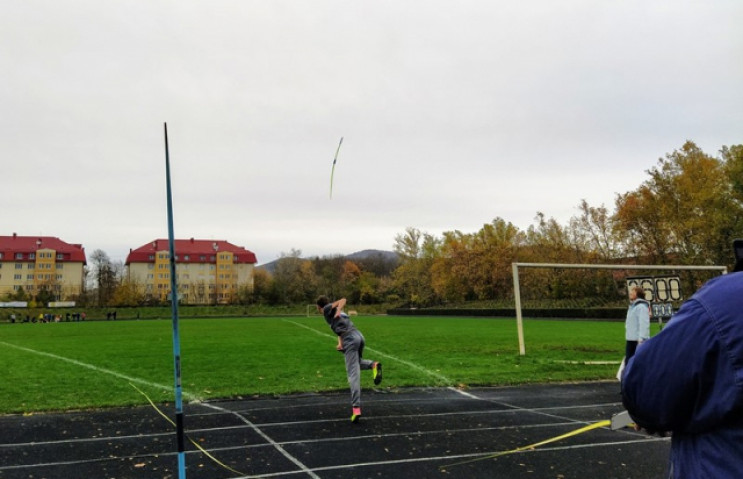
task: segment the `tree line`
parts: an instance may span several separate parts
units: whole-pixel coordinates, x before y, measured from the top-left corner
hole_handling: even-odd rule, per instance
[[[311,303],[322,293],[333,298],[345,297],[353,304],[380,304],[426,306],[455,302],[504,300],[513,296],[511,262],[671,264],[696,265],[733,265],[732,240],[743,236],[743,145],[723,146],[716,157],[705,153],[693,141],[687,141],[683,146],[659,159],[636,189],[616,195],[613,209],[581,200],[577,207],[578,213],[563,224],[537,211],[533,224],[524,231],[505,219],[497,217],[475,232],[449,231],[437,236],[411,226],[394,238],[395,259],[381,255],[352,260],[341,256],[302,258],[300,249],[282,253],[272,272],[259,268],[255,269],[253,289],[243,288],[235,298],[236,303],[276,305]],[[97,250],[91,255],[88,286],[83,300],[97,306],[136,306],[145,301],[127,281],[123,264],[112,262],[103,251]],[[540,294],[556,297],[600,294],[602,289],[617,289],[610,279],[580,270],[568,272],[543,272],[534,276],[532,281],[544,283]]]
[[[477,300],[495,300],[513,297],[512,262],[555,263],[722,265],[733,267],[732,240],[743,237],[743,145],[723,147],[717,157],[706,154],[694,142],[688,141],[680,148],[662,158],[646,172],[648,176],[636,189],[616,196],[613,212],[604,205],[593,206],[583,199],[578,206],[578,213],[564,225],[538,211],[534,223],[524,231],[502,218],[496,218],[476,232],[449,231],[438,237],[411,227],[395,238],[395,250],[400,254],[401,263],[392,276],[397,293],[413,306]],[[617,282],[588,270],[546,271],[533,275],[531,281],[545,283],[533,291],[550,298],[601,296],[607,290],[617,290]]]

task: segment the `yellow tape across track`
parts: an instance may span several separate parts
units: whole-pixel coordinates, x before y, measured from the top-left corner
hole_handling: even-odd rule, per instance
[[[186,436],[189,441],[199,450],[215,463],[225,469],[241,476],[245,476],[247,475],[230,467],[219,460],[207,451],[199,444],[189,436]],[[143,391],[133,384],[129,383],[132,387],[145,397],[152,407],[165,419],[173,426],[176,426],[175,422],[162,412],[154,403]]]
[[[611,426],[611,420],[603,420],[580,428],[558,436],[554,437],[532,444],[505,451],[502,451],[484,456],[439,467],[439,469],[443,469],[451,467],[499,457],[524,451],[531,450],[541,446],[555,442],[587,432],[599,428]],[[220,461],[206,450],[199,444],[191,438],[187,436],[188,440],[199,450],[203,453],[210,459],[221,467],[241,476],[245,476],[245,474],[232,468]],[[166,420],[175,427],[175,422],[162,412],[146,394],[134,384],[130,383],[132,387],[145,397],[152,407]]]
[[[456,466],[494,458],[503,456],[528,450],[532,450],[540,446],[555,442],[574,436],[602,427],[609,427],[611,424],[611,420],[603,420],[572,431],[565,434],[544,440],[533,444],[495,453],[489,455],[444,466],[440,466],[440,469],[444,469],[448,467]]]

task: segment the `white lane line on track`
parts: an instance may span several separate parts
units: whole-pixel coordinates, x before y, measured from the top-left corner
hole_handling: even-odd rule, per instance
[[[482,398],[477,398],[482,401],[504,406],[504,408],[495,410],[492,409],[482,410],[447,411],[439,413],[420,413],[408,415],[396,415],[378,416],[374,419],[429,417],[448,415],[460,415],[497,414],[520,412],[531,412],[551,416],[547,411],[607,408],[622,407],[622,403],[607,403],[569,406],[554,406],[539,408],[521,408],[514,406],[509,406],[498,403]],[[308,406],[297,405],[284,407],[248,409],[242,410],[237,407],[236,412],[273,411],[292,409],[299,409],[305,407],[316,407],[316,405]],[[319,420],[314,420],[293,422],[267,423],[260,424],[261,427],[268,426],[300,424],[338,421],[340,419],[323,419]],[[216,413],[195,413],[188,416],[201,416],[214,414]],[[404,400],[398,402],[410,402],[419,404],[424,401],[412,401]],[[389,400],[383,402],[392,403],[396,403],[399,401]],[[436,402],[436,400],[428,400],[431,402]]]
[[[402,359],[392,355],[367,346],[364,349],[371,352],[376,355],[381,356],[386,358],[403,364],[426,374],[437,379],[442,382],[450,384],[454,382],[445,376],[414,363]],[[324,337],[328,337],[332,339],[336,339],[336,336],[322,332],[303,324],[284,319],[283,321],[311,331],[314,333]]]
[[[476,396],[473,396],[474,399],[480,400],[506,407],[512,409],[507,409],[507,411],[529,412],[556,419],[572,421],[576,424],[590,424],[592,421],[581,421],[561,415],[549,413],[545,411],[570,410],[580,408],[592,408],[590,409],[619,405],[623,407],[622,403],[567,406],[560,406],[537,408],[525,408],[494,399],[480,398]]]
[[[544,416],[562,420],[571,420],[578,424],[590,424],[592,421],[581,421],[556,414],[545,412],[548,411],[569,410],[579,408],[594,408],[608,406],[603,404],[593,405],[563,406],[546,407],[538,408],[524,408],[505,402],[494,400],[488,400],[490,403],[512,408],[513,411],[517,411],[530,412]]]
[[[373,466],[447,460],[447,461],[489,456],[500,451],[478,453],[396,460],[340,465],[315,468],[305,468],[301,470],[266,474],[255,476],[241,476],[237,479],[252,477],[274,477],[286,475],[304,474],[319,477],[313,473],[325,471],[368,466]],[[560,424],[524,425],[503,426],[488,428],[462,429],[388,434],[347,437],[343,438],[331,438],[297,441],[273,442],[280,446],[286,445],[344,441],[384,437],[436,434],[458,432],[467,433],[473,431],[500,430],[534,428],[569,425],[574,422]],[[48,463],[0,466],[0,471],[30,468],[74,465],[132,458],[156,457],[161,456],[175,456],[172,451],[131,456],[112,456],[104,458],[89,459],[76,461],[63,461]],[[662,441],[670,441],[670,438],[650,437],[643,434],[640,438],[633,440],[553,447],[543,447],[538,449],[519,451],[518,454],[546,451],[555,451],[621,445],[631,445]],[[209,453],[249,449],[274,446],[271,444],[256,444],[248,446],[243,445],[208,449]],[[198,454],[200,451],[188,451],[187,454]],[[33,443],[30,445],[39,445],[45,443]],[[59,442],[75,442],[72,440]],[[104,438],[108,440],[118,438]],[[219,430],[228,428],[215,428]]]
[[[450,461],[481,457],[485,458],[502,451],[494,451],[492,452],[466,454],[446,456],[437,456],[362,463],[355,463],[343,465],[329,466],[313,468],[312,471],[319,472],[343,470],[344,469],[355,469],[365,467],[381,466],[401,464],[408,464],[437,461]],[[513,454],[530,454],[544,452],[582,449],[611,446],[643,443],[647,442],[670,441],[670,438],[651,438],[641,441],[627,441],[579,445],[556,447],[546,447],[535,449],[521,451]],[[284,477],[300,473],[297,471],[289,471],[266,474],[259,476],[243,476],[232,479],[248,479],[254,477],[268,478],[271,477]]]
[[[454,392],[471,399],[479,400],[483,400],[483,399],[475,395],[459,389],[454,387],[448,387],[447,389]]]
[[[329,466],[309,469],[310,473],[353,468],[436,461],[448,461],[479,457],[485,457],[501,451],[491,452],[407,459]],[[163,457],[176,456],[175,452],[165,452],[167,453],[147,454],[132,456],[99,458],[76,461],[62,461],[28,465],[1,466],[0,471],[41,467],[52,467],[67,466],[110,461],[117,461],[132,457],[140,458],[153,457]],[[537,449],[521,451],[513,454],[521,454],[579,449],[599,447],[609,447],[617,445],[631,445],[655,442],[668,442],[671,438],[648,437],[639,440],[611,442],[557,447],[544,447]],[[299,474],[303,474],[307,472],[298,470],[273,473],[256,476],[241,476],[232,479],[244,479],[254,477],[280,477]],[[189,451],[188,454],[195,454],[199,451]]]
[[[97,366],[55,354],[15,345],[7,342],[0,341],[0,345],[12,348],[26,352],[51,358],[66,362],[95,371],[101,373],[110,375],[120,379],[162,390],[169,391],[174,389],[174,387],[157,383],[126,375],[109,369],[97,367]],[[183,397],[190,401],[196,401],[200,400],[198,397],[185,391],[182,391]]]
[[[262,407],[253,407],[243,410],[252,412],[269,410],[272,411],[298,409],[310,407],[315,408],[328,406],[335,408],[338,396],[346,397],[348,393],[316,393],[319,399],[315,402],[303,404],[296,404],[281,406],[277,405],[273,405]],[[408,399],[397,398],[391,399],[380,399],[386,396],[367,396],[364,401],[367,406],[371,404],[378,405],[388,403],[402,404],[409,403],[417,405],[427,403],[440,403],[443,398],[419,397]],[[405,387],[404,392],[416,390],[431,392],[429,391],[433,390],[441,391],[442,387],[427,387],[423,388]],[[190,412],[189,417],[200,416],[208,416],[220,413],[210,411],[208,412]],[[488,402],[489,398],[475,398],[477,399]],[[461,395],[462,391],[456,390],[457,393]],[[257,402],[261,400],[251,400],[251,402]],[[240,412],[244,411],[238,408],[236,411]],[[275,402],[275,398],[270,400]]]
[[[545,427],[574,425],[574,422],[566,422],[562,423],[550,423],[540,424],[485,427],[471,428],[464,428],[423,431],[410,431],[391,433],[342,437],[332,437],[317,439],[304,439],[292,441],[275,441],[280,445],[304,444],[337,441],[344,441],[373,438],[434,434],[479,431],[492,431],[514,429],[527,429]],[[175,433],[151,433],[123,436],[115,436],[44,441],[36,441],[27,443],[3,444],[0,447],[10,448],[17,447],[41,447],[51,445],[62,445],[95,442],[109,442],[129,440],[139,440],[173,435]],[[252,429],[251,425],[241,425],[210,428],[192,429],[186,431],[191,434],[200,434],[247,429]],[[209,452],[214,451],[248,448],[266,447],[271,444],[255,444],[251,445],[229,446],[210,448]],[[260,425],[253,425],[259,428]],[[305,422],[300,424],[310,424]],[[289,423],[295,425],[298,423]]]
[[[293,426],[297,427],[312,424],[346,422],[346,419],[331,419],[285,422],[279,422],[255,424],[256,423],[247,424],[245,418],[238,415],[239,411],[231,411],[217,407],[215,414],[229,414],[241,417],[243,425],[210,428],[188,429],[188,433],[195,434],[251,428],[267,428]],[[20,443],[0,444],[0,448],[31,447],[43,445],[66,444],[93,442],[106,442],[119,440],[151,438],[173,435],[172,431],[167,433],[159,433],[139,434],[131,436],[115,436],[44,441],[36,441],[29,443]],[[542,411],[525,409],[519,410],[505,409],[507,410],[465,411],[403,415],[390,415],[377,418],[366,419],[376,421],[383,419],[409,419],[436,418],[444,416],[459,416],[511,414],[517,412],[533,412],[538,413]],[[501,426],[479,428],[475,430],[505,430],[515,428],[532,428],[575,425],[576,420],[562,418],[567,422],[544,423],[525,425]],[[467,431],[471,429],[450,429],[440,431],[410,431],[406,432],[376,435],[371,437],[391,437],[401,435],[410,435],[433,434],[441,432],[458,432]],[[351,440],[365,436],[353,436],[348,438],[332,438],[317,440],[305,440],[276,442],[280,445],[338,440]],[[600,404],[598,405],[576,406],[565,407],[565,409],[592,408],[607,406],[612,404]],[[247,447],[257,447],[266,445],[255,445]],[[209,403],[201,403],[202,407]],[[215,451],[221,448],[214,448]]]
[[[284,449],[279,443],[275,441],[249,420],[237,412],[222,408],[218,406],[205,403],[203,406],[233,415],[238,418],[253,430],[291,462],[301,469],[301,473],[305,473],[314,479],[320,479],[320,477],[315,474],[304,464]]]

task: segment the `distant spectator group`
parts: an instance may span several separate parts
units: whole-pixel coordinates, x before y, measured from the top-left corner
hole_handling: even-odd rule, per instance
[[[24,319],[19,317],[14,313],[10,313],[8,317],[10,323],[14,323],[18,322],[27,323],[42,323],[63,322],[63,317],[61,314],[43,313],[39,313],[37,316],[26,314]],[[74,322],[86,320],[86,313],[84,312],[65,313],[64,321],[74,321]]]

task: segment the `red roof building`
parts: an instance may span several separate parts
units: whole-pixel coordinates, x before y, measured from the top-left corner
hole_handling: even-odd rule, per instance
[[[234,302],[240,289],[247,288],[252,291],[254,266],[257,262],[255,254],[246,249],[223,240],[200,240],[192,238],[187,240],[179,239],[174,241],[176,276],[180,301],[185,304],[226,304]],[[134,284],[142,286],[145,297],[162,301],[166,300],[170,293],[169,241],[165,239],[157,239],[138,248],[131,250],[126,260],[129,280]]]
[[[223,240],[199,240],[192,238],[187,240],[179,239],[174,240],[174,248],[176,256],[176,263],[212,263],[216,261],[215,254],[220,251],[233,253],[235,263],[244,264],[257,264],[256,255],[243,247],[237,246]],[[161,251],[169,251],[169,241],[165,239],[157,239],[152,242],[130,251],[126,261],[127,266],[133,262],[139,263],[154,262],[156,252]]]
[[[42,289],[52,292],[56,300],[67,301],[81,294],[83,288],[84,268],[86,260],[84,248],[79,244],[69,244],[55,237],[43,236],[20,236],[15,233],[11,236],[0,236],[0,296],[17,295],[21,289],[33,299]]]

